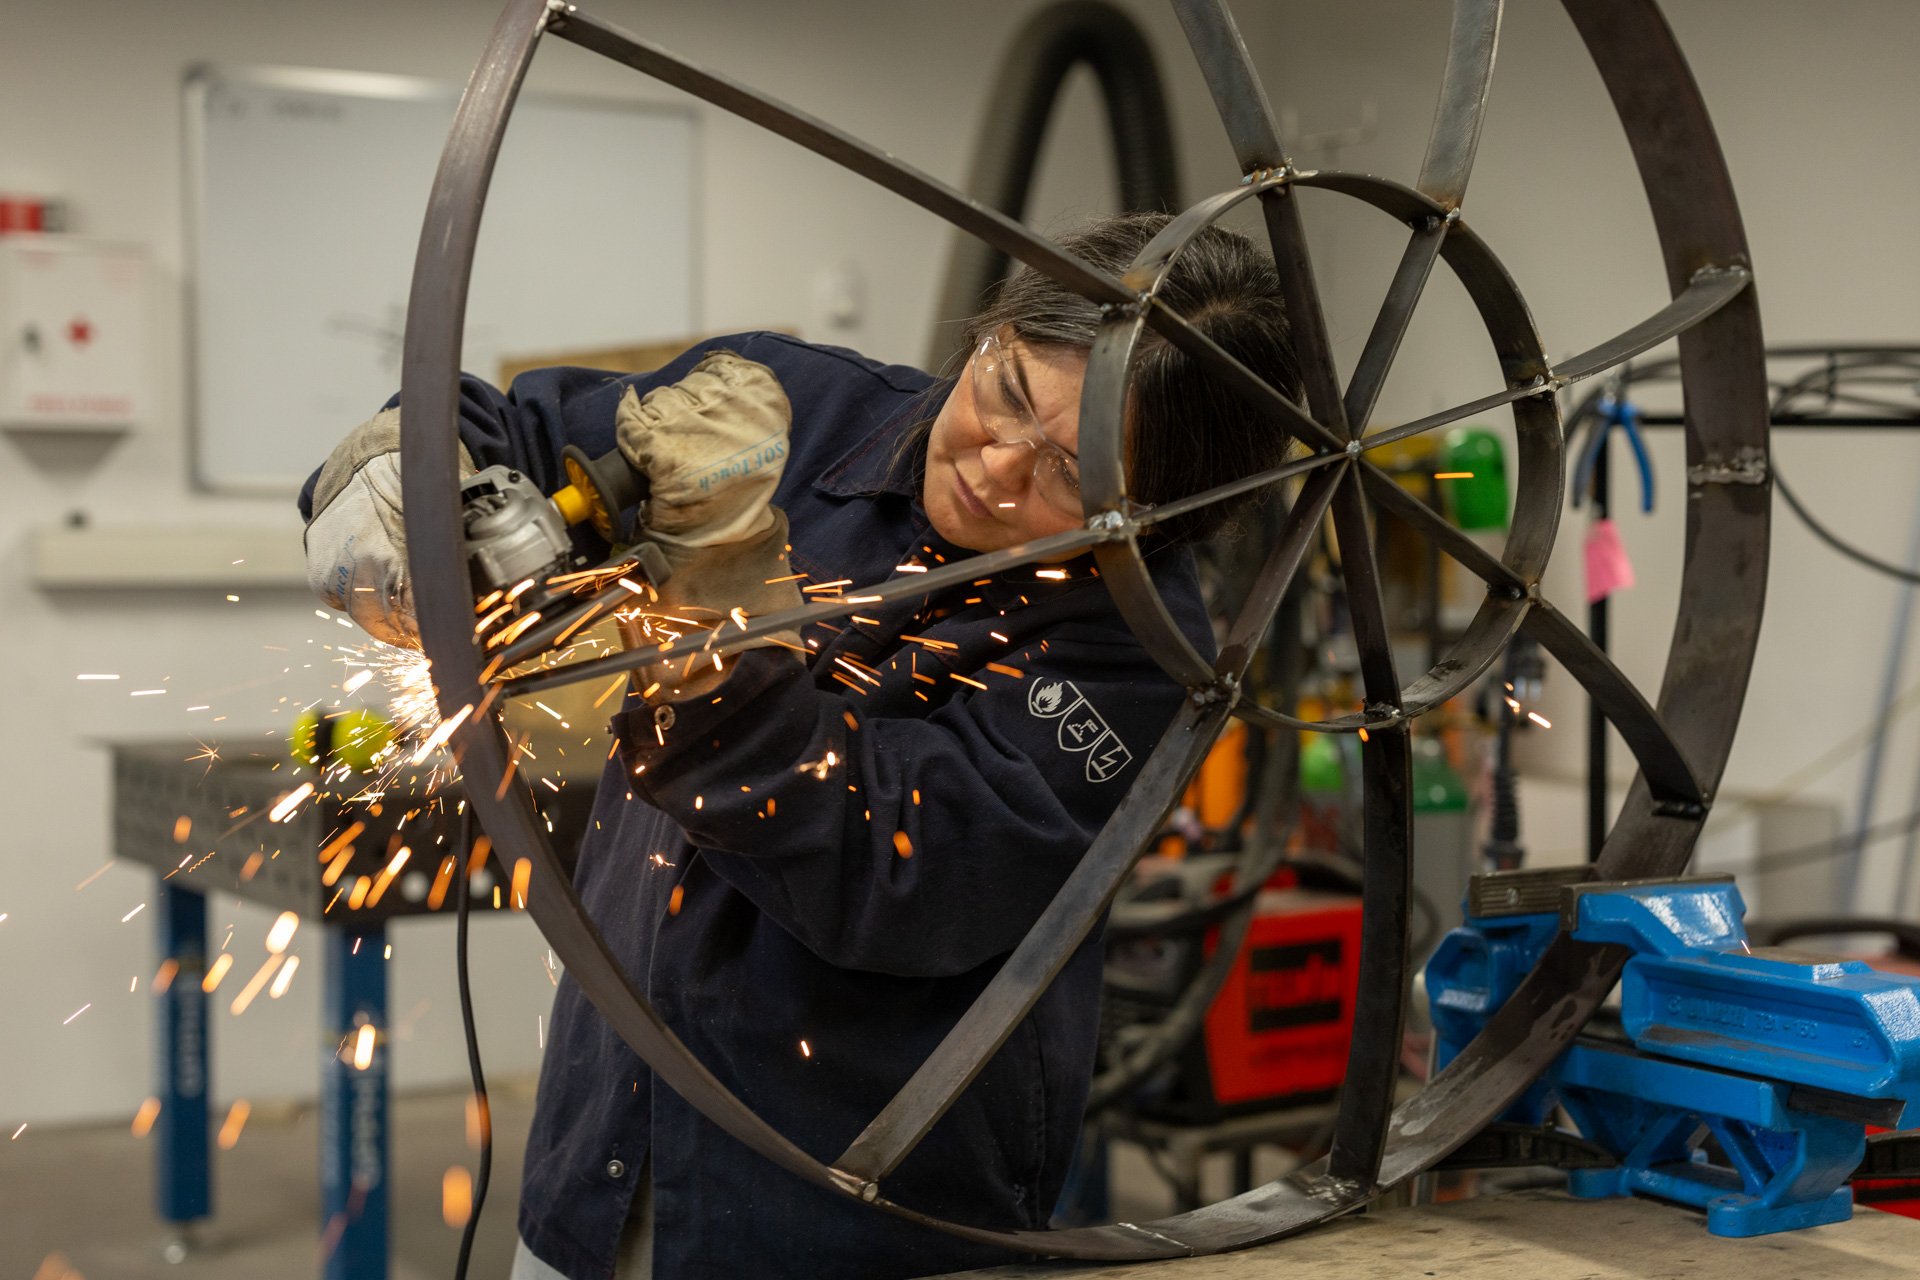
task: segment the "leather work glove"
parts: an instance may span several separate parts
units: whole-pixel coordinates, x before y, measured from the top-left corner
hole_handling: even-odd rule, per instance
[[[649,478],[650,494],[644,517],[644,538],[659,547],[671,571],[647,613],[670,614],[709,626],[724,622],[735,607],[753,617],[801,605],[801,593],[789,576],[786,515],[769,503],[787,463],[791,405],[772,370],[723,350],[706,356],[681,382],[654,389],[643,398],[630,390],[617,408],[617,442],[628,463]],[[689,692],[689,679],[668,677],[664,667],[649,671],[650,679]],[[798,633],[786,632],[754,643],[799,646]]]
[[[322,602],[345,613],[373,638],[401,647],[420,647],[407,575],[405,528],[401,504],[400,411],[386,409],[348,434],[323,464],[313,495],[313,515],[306,528],[304,543],[309,587]],[[476,470],[464,445],[460,447],[460,473],[463,478]]]

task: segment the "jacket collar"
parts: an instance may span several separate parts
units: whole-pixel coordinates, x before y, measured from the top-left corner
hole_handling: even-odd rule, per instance
[[[950,378],[935,383],[904,402],[896,412],[824,470],[814,484],[815,490],[837,497],[869,496],[885,493],[918,501],[926,454],[925,433],[900,457],[900,441],[917,426],[937,415],[955,384]]]

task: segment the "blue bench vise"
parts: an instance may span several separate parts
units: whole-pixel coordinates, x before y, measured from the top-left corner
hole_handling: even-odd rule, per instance
[[[1518,1132],[1549,1132],[1557,1111],[1576,1126],[1580,1146],[1612,1156],[1611,1166],[1570,1169],[1570,1193],[1588,1198],[1643,1195],[1704,1207],[1712,1234],[1744,1237],[1847,1220],[1853,1211],[1849,1180],[1863,1159],[1868,1124],[1892,1128],[1920,1091],[1920,980],[1877,972],[1860,961],[1749,945],[1743,924],[1746,905],[1729,877],[1652,882],[1580,883],[1585,871],[1520,871],[1474,877],[1464,926],[1450,931],[1426,966],[1438,1066],[1452,1060],[1518,986],[1556,934],[1631,950],[1621,978],[1620,1028],[1611,1038],[1592,1025],[1501,1118]]]

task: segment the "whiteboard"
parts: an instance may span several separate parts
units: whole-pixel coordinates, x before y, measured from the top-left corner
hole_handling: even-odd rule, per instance
[[[297,488],[349,429],[368,418],[398,389],[406,303],[427,197],[457,102],[458,87],[394,76],[281,68],[200,67],[187,75],[192,457],[195,483],[219,491],[281,493]],[[490,381],[501,356],[669,340],[698,332],[695,281],[696,118],[687,108],[524,95],[512,115],[488,195],[471,284],[461,364]]]

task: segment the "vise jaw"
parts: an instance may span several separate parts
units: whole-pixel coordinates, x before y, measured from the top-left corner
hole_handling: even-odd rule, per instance
[[[1893,1126],[1920,1091],[1920,981],[1877,972],[1861,962],[1778,948],[1751,948],[1743,924],[1745,905],[1730,877],[1651,882],[1583,883],[1563,872],[1547,884],[1536,871],[1478,876],[1469,891],[1467,921],[1444,940],[1425,972],[1441,1065],[1465,1046],[1561,932],[1575,942],[1629,949],[1621,980],[1621,1042],[1583,1035],[1519,1099],[1504,1119],[1537,1126],[1562,1110],[1584,1138],[1614,1154],[1616,1166],[1571,1171],[1572,1193],[1586,1196],[1649,1195],[1704,1207],[1715,1235],[1748,1236],[1841,1220],[1851,1216],[1850,1176],[1863,1157],[1867,1124]]]

